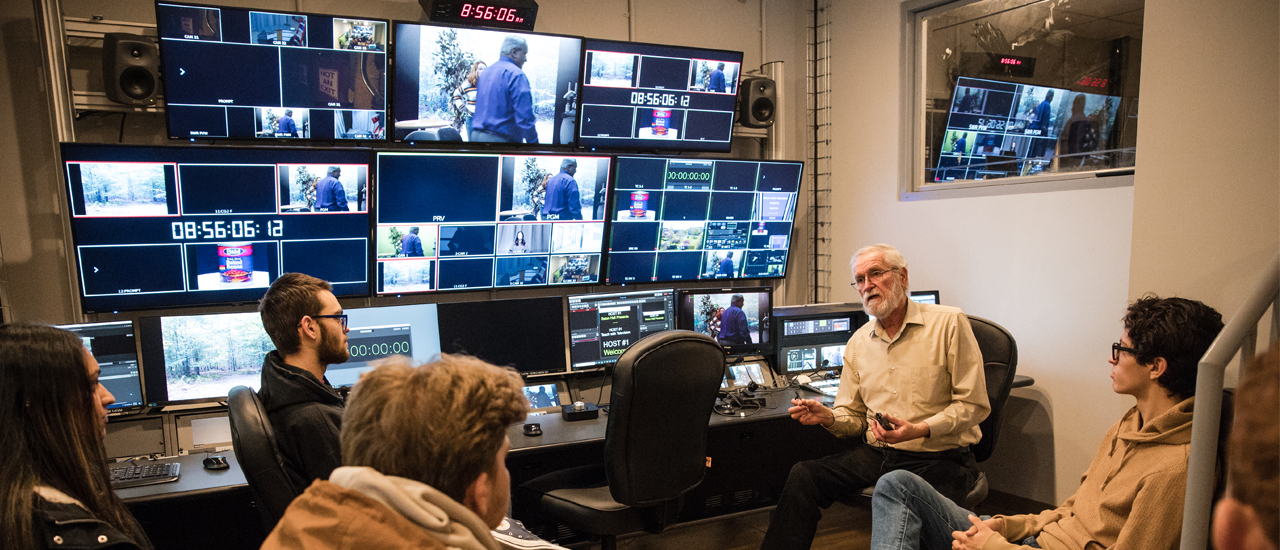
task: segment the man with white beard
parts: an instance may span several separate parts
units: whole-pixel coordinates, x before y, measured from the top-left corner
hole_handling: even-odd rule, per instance
[[[851,261],[853,279],[867,312],[875,318],[856,331],[846,346],[841,383],[832,409],[812,399],[793,399],[789,414],[803,425],[820,425],[838,437],[863,436],[865,444],[845,452],[796,464],[791,470],[763,542],[762,550],[809,549],[824,508],[875,484],[880,476],[895,470],[907,470],[920,476],[953,501],[962,502],[978,476],[970,446],[982,438],[978,424],[990,413],[981,354],[967,317],[959,308],[915,303],[908,299],[908,272],[905,258],[890,245],[878,244],[858,249]]]

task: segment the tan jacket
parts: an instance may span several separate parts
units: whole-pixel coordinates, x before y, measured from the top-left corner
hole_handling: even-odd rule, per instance
[[[990,537],[984,546],[984,550],[1020,548],[1007,540],[1019,541],[1029,536],[1036,536],[1037,541],[1044,550],[1122,550],[1135,549],[1150,550],[1175,549],[1179,547],[1194,401],[1192,396],[1139,428],[1140,418],[1135,406],[1106,434],[1076,493],[1058,508],[1033,515],[1005,516],[1006,526],[1004,536],[997,534]]]

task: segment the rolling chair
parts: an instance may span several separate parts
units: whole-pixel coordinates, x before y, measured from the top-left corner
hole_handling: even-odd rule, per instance
[[[1008,331],[994,322],[979,317],[968,315],[983,360],[986,386],[991,412],[980,424],[982,439],[971,447],[976,461],[983,462],[991,456],[999,436],[1002,419],[1002,410],[1009,395],[1016,372],[1017,356],[1017,343]],[[978,478],[960,506],[971,511],[987,497],[989,490],[988,480],[984,472],[978,472]],[[862,495],[869,498],[875,492],[873,486],[863,490]]]
[[[575,531],[601,536],[602,550],[616,550],[616,536],[639,531],[658,533],[677,518],[682,495],[701,484],[705,472],[708,423],[724,373],[724,352],[710,336],[685,330],[667,330],[633,343],[620,357],[614,368],[603,464],[589,465],[553,472],[528,481],[519,488],[520,496],[538,515],[563,523]]]
[[[266,532],[270,533],[283,515],[287,507],[297,495],[284,468],[284,459],[278,448],[274,432],[266,413],[257,395],[250,387],[236,386],[228,392],[228,414],[234,453],[255,499]]]

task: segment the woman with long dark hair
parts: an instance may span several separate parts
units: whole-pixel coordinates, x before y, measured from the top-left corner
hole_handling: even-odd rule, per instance
[[[43,325],[21,323],[0,325],[0,443],[0,548],[13,549],[75,547],[83,542],[98,548],[127,549],[152,547],[147,537],[110,486],[104,446],[107,406],[114,402],[113,396],[99,383],[100,368],[79,338],[67,331]]]

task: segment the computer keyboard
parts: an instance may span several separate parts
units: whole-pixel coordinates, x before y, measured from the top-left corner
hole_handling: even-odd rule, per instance
[[[142,465],[132,464],[109,468],[110,482],[113,489],[119,489],[178,481],[180,464],[175,462],[173,463],[159,463]]]

